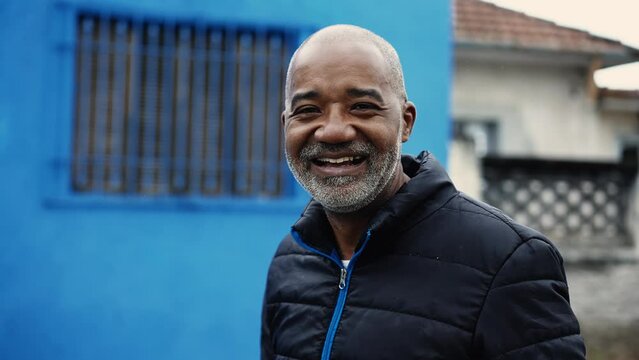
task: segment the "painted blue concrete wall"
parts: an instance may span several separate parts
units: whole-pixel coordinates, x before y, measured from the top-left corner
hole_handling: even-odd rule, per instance
[[[54,184],[62,179],[69,159],[59,158],[70,146],[71,64],[59,64],[57,42],[74,23],[73,10],[86,7],[141,16],[195,19],[206,22],[283,25],[307,30],[334,23],[352,23],[372,29],[395,45],[403,62],[409,96],[418,106],[418,119],[412,140],[405,147],[411,154],[427,147],[445,162],[448,136],[448,98],[451,70],[450,10],[448,1],[371,1],[229,0],[76,0],[65,2],[42,0],[4,0],[0,2],[0,359],[254,359],[258,357],[260,307],[267,265],[281,237],[298,215],[307,197],[298,190],[294,198],[277,202],[217,202],[211,199],[203,206],[185,202],[165,203],[99,199],[87,203],[71,196],[57,197]]]

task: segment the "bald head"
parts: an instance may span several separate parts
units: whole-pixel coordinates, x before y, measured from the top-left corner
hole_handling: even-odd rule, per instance
[[[286,104],[289,104],[290,89],[292,73],[298,56],[307,47],[311,45],[316,45],[325,46],[330,49],[331,44],[353,42],[366,43],[374,45],[379,51],[388,67],[388,81],[394,93],[402,100],[407,100],[407,96],[404,83],[402,67],[397,53],[390,43],[376,34],[366,29],[352,25],[333,25],[324,28],[314,33],[304,41],[294,53],[289,64],[286,81],[285,94]]]

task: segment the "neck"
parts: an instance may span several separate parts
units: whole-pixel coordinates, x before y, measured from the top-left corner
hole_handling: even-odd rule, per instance
[[[337,213],[326,210],[327,218],[332,228],[339,249],[343,260],[349,260],[353,255],[360,239],[366,230],[370,221],[374,215],[389,199],[393,197],[402,186],[411,179],[402,171],[401,165],[398,165],[398,171],[386,188],[378,197],[377,199],[367,206],[357,211],[350,213]]]
[[[364,214],[359,212],[355,213],[346,214],[327,211],[326,215],[334,233],[336,242],[341,254],[343,260],[350,260],[354,253],[359,240],[366,229],[369,222],[372,217],[372,214]]]

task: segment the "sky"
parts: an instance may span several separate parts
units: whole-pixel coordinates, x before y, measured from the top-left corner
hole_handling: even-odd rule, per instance
[[[639,49],[639,0],[487,0],[499,6],[523,12],[532,16],[552,21],[560,25],[587,31],[592,34],[620,41],[624,44]],[[639,89],[639,62],[619,66],[597,71],[595,75],[595,80],[600,87],[606,87],[618,89]]]

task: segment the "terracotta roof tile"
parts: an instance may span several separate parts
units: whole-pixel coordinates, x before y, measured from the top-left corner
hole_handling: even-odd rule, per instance
[[[552,22],[529,16],[523,13],[499,7],[493,4],[478,0],[454,0],[455,12],[454,10],[455,37],[457,43],[467,43],[527,49],[611,54],[637,50],[630,48],[619,42],[592,35],[587,32],[561,26]]]

